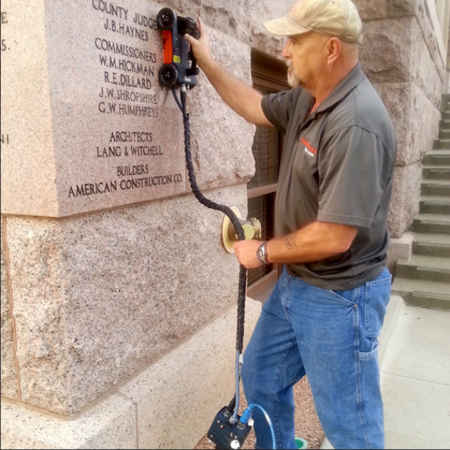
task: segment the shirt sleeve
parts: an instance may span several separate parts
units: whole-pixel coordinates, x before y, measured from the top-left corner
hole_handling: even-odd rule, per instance
[[[391,171],[393,155],[384,146],[379,138],[373,133],[356,126],[352,126],[336,133],[319,149],[319,203],[318,220],[321,221],[370,228],[380,204],[385,189],[391,176]]]
[[[297,89],[292,89],[288,91],[284,91],[264,96],[262,100],[262,109],[267,118],[280,132],[285,133],[297,99],[300,94],[301,87]]]

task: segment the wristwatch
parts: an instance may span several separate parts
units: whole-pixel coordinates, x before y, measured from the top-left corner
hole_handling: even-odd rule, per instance
[[[261,263],[265,264],[263,265],[268,265],[269,263],[267,259],[267,248],[266,250],[267,241],[264,241],[258,249],[257,252],[257,257]]]

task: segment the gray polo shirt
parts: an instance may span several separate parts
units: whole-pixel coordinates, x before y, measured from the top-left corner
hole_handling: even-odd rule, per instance
[[[396,138],[394,129],[385,106],[359,65],[342,81],[313,114],[308,115],[315,101],[309,92],[301,88],[266,96],[262,99],[262,108],[269,121],[286,136],[280,170],[276,203],[276,236],[288,235],[316,221],[350,225],[358,227],[357,236],[348,251],[321,261],[305,264],[292,264],[288,267],[292,273],[308,283],[325,289],[346,290],[355,288],[377,277],[385,268],[390,239],[387,224],[396,154]],[[327,236],[322,236],[326,246]]]

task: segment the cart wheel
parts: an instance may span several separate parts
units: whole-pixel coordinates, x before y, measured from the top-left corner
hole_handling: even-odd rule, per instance
[[[175,22],[175,13],[169,8],[164,8],[158,13],[157,18],[157,25],[158,29],[165,30],[172,30],[173,27]]]
[[[160,68],[159,73],[159,82],[161,86],[166,87],[170,87],[174,86],[177,81],[178,77],[178,72],[176,68],[171,64],[165,64]]]

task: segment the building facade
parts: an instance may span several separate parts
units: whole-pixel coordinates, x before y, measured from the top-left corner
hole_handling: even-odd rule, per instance
[[[154,20],[159,10],[167,5],[182,15],[201,16],[207,28],[214,56],[232,75],[266,93],[286,89],[285,68],[279,56],[285,40],[267,35],[262,22],[288,13],[293,1],[215,0],[166,1],[134,0],[77,0],[73,2],[6,0],[2,5],[2,143],[1,350],[2,444],[5,448],[192,448],[207,430],[216,413],[233,395],[238,263],[221,247],[222,214],[205,209],[192,196],[185,167],[182,117],[170,92],[159,87],[156,75],[163,60],[162,41]],[[449,4],[443,0],[354,0],[364,22],[365,39],[361,47],[361,65],[388,108],[397,132],[399,147],[389,225],[393,241],[390,258],[392,265],[404,250],[403,236],[419,209],[421,161],[438,134],[440,95],[448,90]],[[228,109],[202,74],[188,101],[192,124],[192,150],[198,182],[206,196],[262,220],[265,238],[273,233],[273,209],[283,135],[253,127]],[[251,272],[249,296],[257,297],[276,281],[279,267]],[[261,305],[249,299],[247,306],[246,340],[257,319]]]

